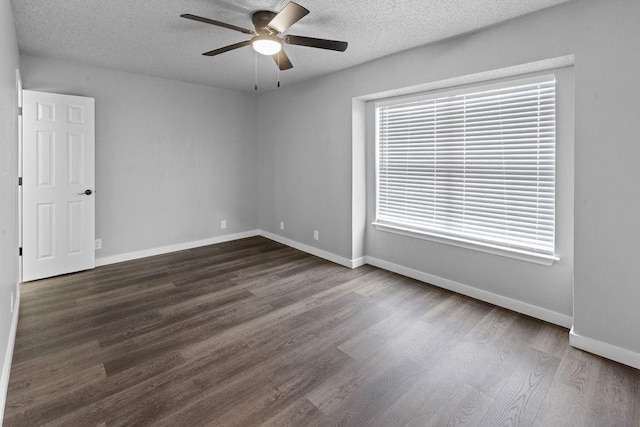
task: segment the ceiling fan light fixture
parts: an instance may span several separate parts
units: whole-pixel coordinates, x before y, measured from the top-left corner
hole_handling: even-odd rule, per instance
[[[253,36],[240,42],[202,53],[203,56],[211,57],[251,45],[256,53],[267,56],[271,56],[280,71],[287,70],[293,68],[291,61],[283,49],[284,44],[293,45],[343,52],[347,49],[348,42],[285,34],[289,28],[309,13],[307,9],[293,1],[289,1],[285,7],[278,12],[263,10],[258,10],[251,13],[251,19],[256,31],[192,14],[181,14],[180,17],[225,28]],[[256,57],[256,71],[257,69],[257,55]]]
[[[252,45],[255,51],[263,55],[271,56],[279,52],[282,48],[282,41],[278,38],[274,36],[268,35],[258,35],[251,40]]]

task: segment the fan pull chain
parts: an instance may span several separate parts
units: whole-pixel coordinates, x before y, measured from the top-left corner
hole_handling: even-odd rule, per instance
[[[280,85],[280,51],[278,54],[277,60],[278,58],[278,63],[277,80],[278,78],[277,86],[279,89]]]
[[[257,52],[255,52],[255,89],[257,92],[258,88],[258,61]]]

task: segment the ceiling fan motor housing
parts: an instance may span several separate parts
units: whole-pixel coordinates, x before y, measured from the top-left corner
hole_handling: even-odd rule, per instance
[[[256,30],[258,34],[266,32],[275,34],[275,32],[269,29],[268,25],[271,21],[277,14],[274,12],[261,10],[253,13],[252,16],[252,21]]]

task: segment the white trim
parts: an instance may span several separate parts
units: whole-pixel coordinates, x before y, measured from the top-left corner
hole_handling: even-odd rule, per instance
[[[352,268],[357,268],[366,264],[366,257],[364,256],[359,258],[351,260],[351,262],[353,266]]]
[[[2,425],[8,389],[13,353],[15,342],[19,314],[20,300],[19,284],[17,284],[17,288],[16,299],[14,303],[14,307],[9,334],[3,367],[0,379],[0,426]]]
[[[23,164],[22,160],[23,156],[23,115],[17,115],[16,124],[17,128],[17,132],[18,166],[17,164],[18,176],[15,178],[23,177]],[[23,247],[23,240],[22,236],[23,226],[23,186],[18,186],[17,194],[18,194],[17,202],[18,210],[18,247]],[[16,71],[17,113],[23,106],[23,87],[21,75],[19,68],[17,68]],[[23,277],[23,256],[18,256],[18,289]]]
[[[354,268],[363,264],[363,258],[360,258],[353,260],[334,254],[330,252],[307,245],[269,232],[260,230],[259,235],[269,239],[299,250],[349,268]],[[361,264],[357,265],[359,261]]]
[[[263,230],[252,230],[244,232],[220,236],[213,238],[165,246],[99,258],[96,259],[96,267],[148,257],[158,255],[204,246],[245,238],[257,236],[261,236],[313,255],[352,269],[361,266],[365,264],[365,257],[358,258],[353,260],[283,237]]]
[[[458,85],[446,87],[436,90],[431,90],[419,92],[414,92],[399,96],[379,99],[374,102],[376,108],[421,101],[427,101],[442,98],[447,98],[459,95],[469,94],[470,91],[474,93],[492,91],[499,89],[511,88],[517,86],[522,86],[536,84],[555,80],[555,74],[537,74],[534,76],[509,76],[507,80],[503,79],[491,79],[480,81],[461,87]],[[530,72],[526,72],[525,75],[533,74]]]
[[[572,347],[592,353],[603,357],[632,367],[640,370],[640,354],[629,350],[591,338],[579,335],[574,332],[574,328],[572,327],[569,334],[569,343]]]
[[[99,258],[96,259],[96,267],[127,261],[184,250],[199,247],[256,236],[261,234],[257,229],[233,234],[224,235],[202,240],[181,243],[154,248],[110,256]]]
[[[409,95],[421,92],[425,92],[457,86],[479,83],[490,80],[494,80],[513,77],[520,75],[541,72],[575,65],[575,55],[571,54],[563,56],[545,59],[528,63],[492,70],[484,71],[473,74],[458,76],[442,80],[429,82],[408,87],[399,88],[381,92],[360,96],[355,98],[365,101],[373,101],[382,99]]]
[[[464,295],[480,300],[560,326],[568,328],[572,326],[573,320],[571,316],[520,301],[493,293],[437,276],[376,258],[369,256],[365,256],[366,263],[390,271],[409,277]]]
[[[372,224],[377,230],[430,241],[482,252],[546,266],[552,266],[555,261],[559,261],[560,257],[556,256],[539,254],[522,250],[502,248],[496,245],[475,243],[475,242],[461,238],[443,236],[425,231],[420,231],[416,229],[378,222],[372,222]]]

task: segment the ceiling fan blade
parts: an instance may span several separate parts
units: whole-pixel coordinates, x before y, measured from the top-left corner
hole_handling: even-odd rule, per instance
[[[201,55],[208,56],[213,56],[230,51],[236,49],[247,46],[251,44],[251,40],[249,40],[237,43],[220,48],[207,52],[206,52]]]
[[[285,50],[280,50],[279,52],[273,55],[272,56],[274,60],[278,66],[280,70],[287,70],[293,68],[293,66],[290,60],[284,51]]]
[[[291,26],[309,13],[309,10],[294,2],[290,2],[268,23],[268,28],[277,32],[278,33],[282,33]]]
[[[252,30],[226,23],[195,15],[189,14],[183,14],[179,16],[184,18],[201,22],[222,27],[233,30],[252,35],[256,33]]]
[[[292,35],[288,35],[283,38],[284,42],[288,44],[312,47],[343,52],[347,49],[349,43],[342,41],[338,41],[308,37]]]

